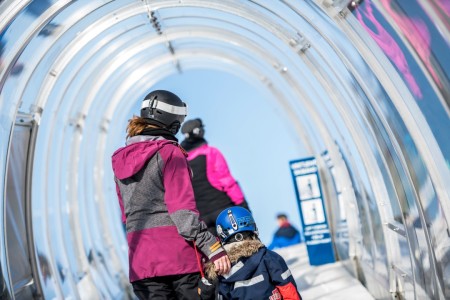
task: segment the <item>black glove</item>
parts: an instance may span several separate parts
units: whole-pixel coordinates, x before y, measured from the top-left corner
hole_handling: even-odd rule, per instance
[[[216,291],[216,286],[217,282],[215,283],[211,283],[204,277],[202,277],[198,285],[198,293],[200,297],[201,300],[213,300],[215,299]]]

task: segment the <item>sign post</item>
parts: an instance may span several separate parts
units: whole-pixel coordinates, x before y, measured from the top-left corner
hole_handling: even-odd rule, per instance
[[[320,265],[328,263],[335,262],[335,256],[332,244],[330,232],[324,204],[323,195],[320,183],[317,162],[315,157],[309,157],[307,158],[290,161],[290,167],[294,182],[300,213],[309,259],[310,265]]]

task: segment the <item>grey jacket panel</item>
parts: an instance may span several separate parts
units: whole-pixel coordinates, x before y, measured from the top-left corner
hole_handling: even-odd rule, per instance
[[[150,159],[146,166],[132,177],[122,180],[118,180],[118,182],[124,202],[124,208],[127,221],[126,227],[128,232],[131,232],[161,226],[173,226],[175,225],[168,213],[167,208],[164,202],[164,188],[162,180],[162,169],[165,164],[158,153]]]

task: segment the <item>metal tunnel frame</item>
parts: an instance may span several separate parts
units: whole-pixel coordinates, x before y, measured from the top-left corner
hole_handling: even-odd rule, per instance
[[[123,129],[135,104],[159,81],[173,74],[189,70],[204,69],[223,71],[261,85],[279,107],[308,154],[317,158],[326,195],[327,213],[330,221],[336,256],[376,299],[444,299],[450,297],[450,202],[449,141],[449,66],[443,53],[449,46],[449,12],[439,6],[439,1],[412,0],[409,12],[399,1],[289,0],[280,1],[264,0],[170,0],[14,1],[2,0],[0,4],[0,184],[0,229],[0,255],[2,299],[102,298],[121,299],[130,297],[126,239],[122,232],[118,208],[109,204],[116,196],[110,161],[111,152],[122,142]],[[427,25],[430,42],[419,48],[419,42],[427,41],[422,24]],[[434,21],[425,23],[425,15]],[[382,44],[391,41],[389,48]]]

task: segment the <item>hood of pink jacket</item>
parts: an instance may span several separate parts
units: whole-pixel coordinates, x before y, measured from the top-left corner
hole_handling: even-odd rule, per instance
[[[152,140],[142,141],[130,144],[115,151],[112,156],[112,166],[114,174],[119,180],[123,180],[132,176],[141,170],[151,157],[152,157],[163,147],[168,144],[173,144],[174,142],[169,140],[165,140]]]

